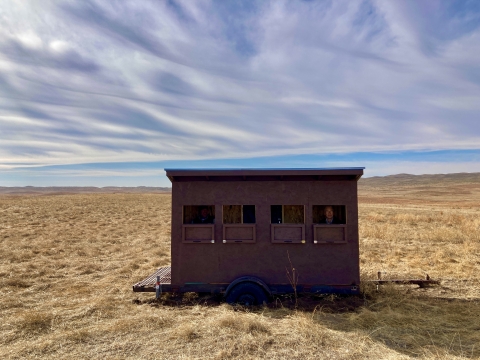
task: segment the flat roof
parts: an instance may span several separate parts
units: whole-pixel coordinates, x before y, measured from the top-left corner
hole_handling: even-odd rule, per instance
[[[225,181],[248,180],[252,181],[299,180],[358,180],[363,174],[364,167],[350,167],[348,168],[260,168],[254,169],[250,168],[210,169],[165,169],[167,177],[172,181]]]

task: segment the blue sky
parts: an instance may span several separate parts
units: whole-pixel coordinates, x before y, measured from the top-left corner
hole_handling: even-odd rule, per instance
[[[476,1],[187,1],[98,1],[3,0],[0,4],[0,186],[86,186],[169,186],[163,168],[186,167],[301,167],[364,166],[366,176],[412,173],[480,172],[480,3]]]

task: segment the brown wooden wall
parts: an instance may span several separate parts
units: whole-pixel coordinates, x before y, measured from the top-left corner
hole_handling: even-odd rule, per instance
[[[230,181],[226,182],[212,181],[173,181],[172,189],[172,284],[181,286],[187,283],[229,283],[241,276],[250,275],[259,277],[268,284],[289,284],[284,270],[288,265],[287,250],[299,276],[299,284],[349,285],[354,283],[359,285],[359,258],[357,186],[356,180],[328,181]],[[271,242],[271,230],[270,205],[298,205],[305,204],[305,243],[288,244]],[[223,243],[223,205],[243,205],[256,205],[256,243]],[[346,205],[345,243],[314,243],[313,205]],[[214,243],[182,243],[183,207],[190,205],[215,205]]]

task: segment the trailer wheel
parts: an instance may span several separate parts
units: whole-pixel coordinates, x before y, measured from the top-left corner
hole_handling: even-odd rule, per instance
[[[260,286],[253,283],[248,282],[246,283],[241,283],[235,286],[229,293],[226,298],[226,301],[231,304],[236,303],[248,306],[251,305],[261,305],[269,300],[264,290]]]

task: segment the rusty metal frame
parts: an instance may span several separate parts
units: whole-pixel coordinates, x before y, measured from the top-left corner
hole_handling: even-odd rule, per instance
[[[377,285],[377,291],[379,285],[391,284],[404,285],[408,284],[411,285],[417,285],[421,288],[425,288],[431,285],[439,285],[441,281],[437,280],[432,280],[427,273],[425,279],[382,279],[382,272],[377,272],[378,280],[367,280],[367,282],[373,283]]]
[[[417,285],[421,288],[424,288],[430,285],[439,285],[441,281],[437,280],[433,280],[429,279],[430,280],[416,279],[394,279],[390,280],[368,280],[366,281],[377,285],[393,284],[402,285]]]

